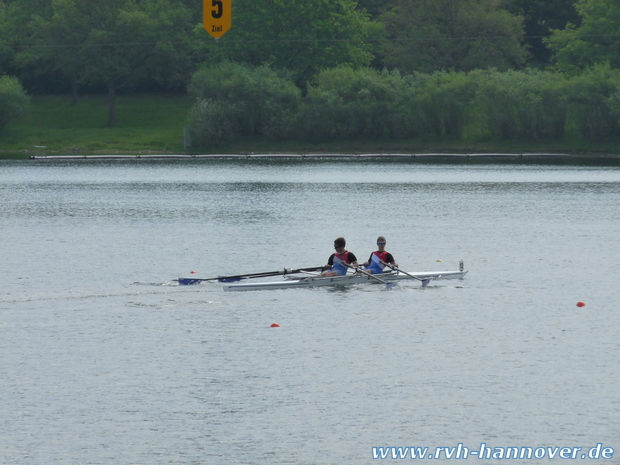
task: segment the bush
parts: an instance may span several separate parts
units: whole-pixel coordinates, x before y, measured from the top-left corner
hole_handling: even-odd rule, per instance
[[[193,75],[188,91],[197,101],[191,113],[189,124],[194,143],[201,141],[208,144],[230,141],[242,136],[256,136],[263,135],[275,139],[286,139],[293,134],[291,116],[297,113],[302,95],[292,81],[265,66],[257,67],[236,63],[226,62],[203,68]]]
[[[566,95],[566,80],[559,74],[534,70],[498,72],[494,70],[470,72],[471,79],[476,82],[477,90],[476,104],[480,109],[492,134],[508,138],[514,137],[537,139],[561,137],[564,133],[568,107]]]
[[[306,139],[319,142],[338,139],[343,140],[354,138],[408,137],[414,132],[413,121],[411,114],[411,92],[407,83],[398,72],[380,72],[367,68],[355,69],[343,66],[322,72],[317,77],[314,85],[309,87],[307,95],[304,100],[299,121],[299,131]]]
[[[446,136],[452,138],[460,137],[474,94],[474,89],[468,74],[461,72],[438,72],[431,75],[420,75],[423,84],[416,103],[421,107],[426,125],[425,131],[432,133],[439,137]]]
[[[356,69],[344,66],[324,71],[318,75],[313,86],[308,87],[308,95],[303,99],[298,131],[304,138],[315,142],[359,138],[370,138],[374,139],[389,138],[404,139],[431,134],[457,138],[461,135],[474,94],[474,90],[471,81],[466,73],[437,73],[430,75],[420,74],[403,76],[397,71],[378,71],[366,68]]]
[[[620,134],[618,95],[620,91],[620,70],[611,69],[608,65],[598,65],[569,80],[568,89],[569,100],[580,132],[585,139],[598,140],[608,136]]]
[[[26,93],[19,82],[16,77],[2,76],[0,79],[0,130],[2,130],[7,123],[26,114],[30,106],[30,98]]]
[[[233,141],[240,131],[238,127],[239,115],[239,110],[238,106],[211,99],[198,99],[190,111],[189,118],[189,128],[191,136],[192,144],[198,147],[206,147]]]

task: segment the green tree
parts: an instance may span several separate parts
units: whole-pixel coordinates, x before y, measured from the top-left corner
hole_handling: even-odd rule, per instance
[[[7,23],[8,21],[8,5],[1,1],[0,2],[0,75],[6,72],[12,54],[7,40],[8,34],[9,36]]]
[[[373,19],[377,17],[382,13],[386,11],[392,4],[392,0],[358,0],[357,9],[361,10],[365,10]]]
[[[385,63],[389,68],[396,68],[406,73],[416,72],[431,73],[439,70],[468,71],[473,69],[494,67],[503,70],[524,67],[526,52],[521,43],[522,29],[522,18],[511,14],[500,8],[500,0],[396,0],[393,8],[378,18],[386,28]]]
[[[53,0],[53,16],[49,19],[38,16],[33,19],[32,28],[39,31],[39,58],[53,61],[68,76],[77,82],[107,86],[109,111],[108,126],[116,126],[116,94],[119,89],[133,86],[147,77],[160,82],[175,80],[186,81],[190,67],[189,31],[192,26],[189,20],[189,12],[183,5],[175,0],[152,0],[145,2],[134,0]]]
[[[580,18],[575,7],[577,0],[503,0],[505,7],[509,12],[524,17],[523,23],[526,37],[525,42],[530,53],[529,62],[540,67],[549,63],[551,59],[551,53],[542,40],[549,36],[554,29],[563,29],[570,23],[580,25]]]
[[[319,71],[343,64],[361,66],[369,64],[372,58],[369,45],[364,42],[372,28],[367,15],[356,9],[356,2],[352,0],[235,0],[233,26],[229,32],[216,44],[212,42],[210,59],[220,61],[225,60],[248,63],[255,66],[266,65],[275,69],[285,69],[291,72],[295,81],[300,87],[304,87]],[[213,41],[205,31],[203,35],[205,41]]]
[[[245,64],[225,62],[202,68],[193,75],[189,88],[189,94],[197,100],[188,119],[193,143],[200,146],[206,146],[234,140],[240,137],[264,135],[273,139],[286,139],[292,135],[292,124],[300,104],[301,94],[291,79],[265,66],[255,67]]]
[[[0,43],[6,42],[10,55],[6,65],[8,69],[7,73],[18,77],[23,86],[33,93],[46,93],[64,91],[68,88],[66,78],[57,70],[58,68],[52,60],[43,60],[39,58],[39,48],[41,44],[38,38],[39,31],[32,28],[34,17],[51,18],[52,10],[52,0],[11,0],[6,5],[6,15],[5,28],[0,35]]]
[[[49,76],[59,72],[71,81],[73,103],[77,103],[78,91],[78,85],[80,74],[85,68],[81,58],[80,48],[86,41],[87,32],[78,24],[72,24],[67,21],[68,15],[61,12],[64,10],[68,10],[72,7],[69,1],[53,1],[54,15],[51,7],[48,14],[25,9],[31,16],[24,22],[29,46],[22,48],[17,58],[22,69],[29,67],[36,67],[42,75]]]
[[[599,140],[609,136],[616,136],[620,134],[619,109],[617,105],[620,92],[620,70],[611,68],[608,63],[595,65],[581,73],[570,78],[566,90],[574,119],[582,136],[586,139],[593,140]]]
[[[5,73],[14,75],[16,71],[15,62],[15,58],[16,48],[25,44],[26,35],[24,32],[24,24],[27,23],[32,12],[32,8],[23,8],[27,6],[20,1],[8,1],[0,0],[0,75]]]
[[[553,52],[553,58],[558,68],[563,69],[585,68],[594,64],[608,62],[615,68],[620,67],[620,11],[620,3],[616,0],[580,0],[576,5],[577,11],[581,18],[581,26],[570,24],[563,30],[554,30],[551,37],[545,42]]]
[[[22,87],[17,78],[8,76],[0,76],[0,130],[2,130],[7,123],[27,113],[30,103],[30,99]]]

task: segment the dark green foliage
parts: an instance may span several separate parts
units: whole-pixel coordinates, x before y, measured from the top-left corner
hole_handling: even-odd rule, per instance
[[[379,72],[368,68],[356,69],[344,66],[321,72],[304,98],[290,81],[267,68],[228,63],[200,70],[194,77],[190,90],[198,100],[190,119],[196,145],[209,145],[234,141],[245,136],[265,136],[274,141],[295,140],[318,143],[335,141],[425,139],[460,140],[467,125],[479,127],[479,133],[487,133],[497,138],[531,140],[556,140],[563,137],[570,120],[585,140],[595,140],[620,133],[620,72],[601,65],[572,78],[556,72],[535,70],[500,72],[496,70],[405,75],[395,72]]]
[[[345,63],[355,66],[365,66],[371,62],[372,56],[366,39],[372,27],[367,14],[356,9],[356,2],[352,0],[305,0],[301,1],[279,0],[235,0],[233,27],[219,42],[209,50],[209,59],[213,61],[225,60],[248,63],[257,66],[266,65],[274,69],[287,70],[292,74],[295,83],[302,88],[320,71]],[[214,41],[205,34],[204,40]]]
[[[498,0],[395,0],[391,9],[377,18],[385,27],[385,65],[409,73],[418,72],[431,73],[437,71],[469,71],[475,69],[494,67],[502,70],[520,68],[525,64],[526,50],[521,46],[522,27],[521,18],[501,8]]]
[[[0,75],[8,72],[10,64],[13,58],[14,53],[11,49],[7,40],[6,39],[9,35],[9,29],[8,20],[9,16],[8,11],[8,5],[0,1],[0,37],[5,38],[4,40],[0,38]]]
[[[190,125],[193,141],[202,141],[209,144],[215,144],[231,140],[236,137],[264,135],[268,137],[284,139],[292,135],[292,126],[291,117],[296,114],[301,98],[301,93],[291,80],[283,78],[276,72],[267,67],[257,67],[236,63],[224,62],[219,64],[203,68],[194,75],[189,87],[190,94],[197,102],[190,116]]]
[[[6,124],[12,120],[22,116],[26,114],[30,105],[30,99],[16,78],[8,76],[0,76],[0,130],[2,130]]]
[[[255,68],[245,65],[227,63],[202,70],[194,76],[190,90],[199,100],[190,117],[194,140],[201,144],[213,144],[234,140],[235,137],[264,135],[274,140],[285,140],[289,138],[314,142],[362,139],[399,139],[434,136],[452,138],[460,138],[474,93],[471,81],[465,73],[438,73],[431,75],[402,76],[397,72],[380,72],[366,68],[339,67],[319,74],[303,99],[293,90],[292,83],[284,80],[267,68]]]
[[[301,125],[299,129],[306,139],[315,141],[364,137],[374,138],[389,137],[401,137],[409,134],[412,129],[404,125],[406,106],[402,104],[410,98],[409,90],[398,73],[382,73],[366,68],[355,70],[349,67],[340,67],[320,73],[316,79],[316,85],[310,87],[302,108]]]
[[[302,107],[303,115],[303,126],[299,132],[312,141],[361,138],[407,138],[434,135],[441,137],[458,138],[464,125],[466,111],[474,92],[465,73],[438,73],[431,75],[418,75],[402,76],[397,72],[379,72],[369,69],[354,70],[346,66],[321,73],[317,78],[317,85],[310,89]]]
[[[386,11],[393,4],[392,0],[358,0],[357,5],[357,9],[366,11],[373,19],[380,15],[382,13]]]
[[[567,91],[573,114],[581,134],[585,139],[598,140],[613,135],[620,135],[620,125],[619,121],[620,111],[619,103],[620,83],[620,70],[612,69],[607,65],[598,65],[579,75],[573,77],[569,80]]]
[[[489,71],[476,71],[469,74],[478,89],[476,103],[492,134],[506,138],[530,138],[534,139],[559,138],[564,134],[567,111],[567,100],[565,95],[566,81],[562,76],[554,73],[533,70],[529,71],[510,71],[502,73],[493,70]]]
[[[148,2],[133,0],[58,0],[53,2],[50,8],[38,10],[31,7],[26,0],[20,0],[17,12],[27,16],[24,24],[10,23],[14,35],[28,45],[18,52],[15,58],[23,68],[38,68],[51,77],[60,71],[70,83],[77,102],[77,83],[108,89],[108,126],[116,125],[115,97],[118,90],[156,83],[174,88],[185,87],[191,69],[189,39],[189,12],[176,0],[152,0]],[[24,32],[18,33],[18,28],[22,28]]]
[[[545,42],[552,51],[556,69],[565,72],[571,76],[567,89],[572,115],[583,138],[590,140],[597,140],[620,134],[618,119],[620,112],[618,105],[618,94],[620,87],[619,71],[615,68],[620,67],[620,3],[616,0],[579,0],[575,5],[580,18],[580,23],[576,25],[570,24],[563,30],[554,30],[552,36]]]
[[[200,147],[206,147],[218,145],[235,140],[241,132],[239,127],[242,113],[237,105],[227,102],[206,98],[208,99],[198,99],[196,103],[190,111],[189,117],[192,145]]]
[[[548,64],[551,58],[551,52],[543,42],[543,38],[549,36],[552,30],[564,29],[570,23],[578,26],[581,21],[575,6],[578,0],[503,0],[504,7],[513,14],[522,16],[525,36],[524,42],[528,48],[530,55],[528,62],[536,66],[542,66]]]
[[[581,0],[576,3],[576,8],[581,19],[581,25],[570,25],[562,30],[554,30],[552,37],[545,41],[547,45],[553,52],[553,59],[559,69],[566,70],[586,68],[598,63],[608,63],[613,67],[620,67],[620,3],[616,0]]]
[[[423,92],[418,104],[422,107],[425,120],[429,126],[428,131],[439,137],[458,138],[461,134],[474,92],[471,80],[466,73],[455,73],[439,72],[425,77]]]

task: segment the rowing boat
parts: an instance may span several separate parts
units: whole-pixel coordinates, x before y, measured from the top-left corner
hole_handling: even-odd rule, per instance
[[[412,280],[417,279],[421,281],[440,279],[462,279],[468,271],[460,270],[458,271],[409,272],[408,273],[392,272],[387,272],[375,275],[359,274],[348,274],[343,276],[329,277],[310,276],[304,277],[291,277],[287,280],[266,282],[255,282],[228,284],[222,286],[224,291],[241,291],[296,288],[306,288],[328,286],[341,286],[355,284],[378,283],[382,282],[387,283],[394,283],[403,280]],[[379,277],[380,281],[375,278]]]

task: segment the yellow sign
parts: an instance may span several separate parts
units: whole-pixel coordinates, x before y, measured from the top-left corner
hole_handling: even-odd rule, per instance
[[[217,39],[221,38],[231,27],[232,21],[232,0],[203,0],[203,27],[210,35]]]

